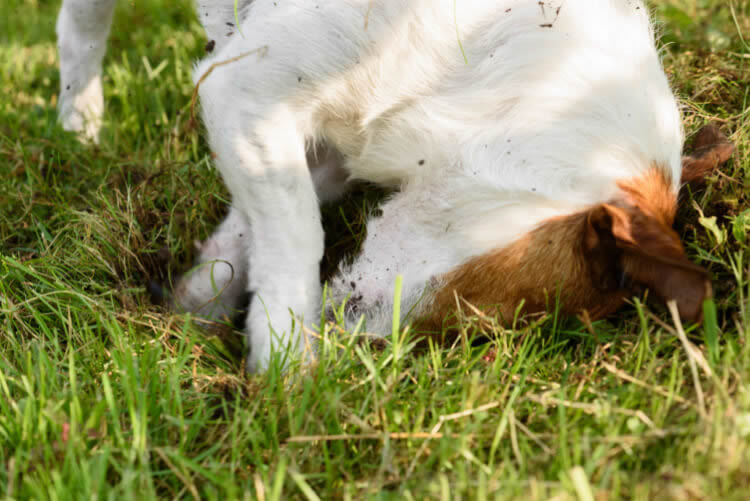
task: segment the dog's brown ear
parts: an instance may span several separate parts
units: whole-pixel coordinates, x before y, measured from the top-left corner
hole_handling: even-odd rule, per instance
[[[620,289],[622,272],[620,262],[621,252],[612,231],[612,217],[602,204],[588,211],[584,235],[583,248],[592,284],[601,291]]]
[[[694,264],[687,259],[678,236],[672,229],[652,216],[644,214],[639,208],[623,208],[607,204],[603,204],[590,211],[584,245],[587,250],[593,244],[607,248],[613,242],[619,254],[617,258],[620,270],[632,282],[649,288],[664,303],[672,299],[676,301],[681,317],[687,320],[697,320],[701,318],[703,300],[711,294],[709,275],[704,269]]]
[[[682,157],[682,183],[689,183],[699,181],[729,159],[734,151],[734,146],[716,125],[710,124],[701,128],[697,134],[693,142],[693,153]]]

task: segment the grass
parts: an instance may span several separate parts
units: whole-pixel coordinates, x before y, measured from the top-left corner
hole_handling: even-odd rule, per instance
[[[745,2],[710,0],[667,0],[651,3],[661,24],[666,68],[684,105],[685,127],[690,135],[708,121],[718,121],[738,147],[733,159],[700,190],[684,193],[679,226],[692,258],[713,272],[715,292],[703,325],[687,328],[686,340],[665,309],[639,302],[607,320],[592,325],[555,316],[506,330],[483,318],[466,318],[466,337],[455,346],[410,353],[408,344],[392,343],[380,351],[332,328],[318,365],[308,374],[241,376],[242,342],[238,331],[208,331],[190,317],[171,315],[150,304],[144,283],[149,279],[165,280],[166,262],[189,263],[193,257],[192,240],[206,237],[224,212],[228,199],[199,131],[188,127],[191,63],[202,55],[204,41],[188,1],[146,0],[119,4],[105,66],[106,125],[99,148],[83,145],[56,125],[57,76],[54,25],[58,2],[4,0],[0,10],[0,496],[11,499],[199,497],[209,499],[349,498],[700,499],[747,499],[750,495],[750,250],[750,112],[750,8]],[[361,237],[363,207],[376,198],[364,187],[345,202],[345,210],[326,209],[330,249],[352,248]],[[467,340],[479,325],[491,342],[474,348]]]

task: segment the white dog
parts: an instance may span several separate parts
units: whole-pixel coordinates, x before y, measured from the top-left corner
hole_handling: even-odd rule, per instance
[[[217,165],[233,197],[233,210],[201,250],[200,266],[176,287],[175,301],[187,309],[218,317],[236,308],[245,292],[253,292],[247,320],[250,371],[264,370],[274,349],[290,346],[299,352],[315,341],[304,336],[302,325],[315,326],[322,316],[319,265],[324,250],[319,203],[342,194],[349,180],[360,179],[399,189],[382,207],[382,215],[370,219],[361,255],[330,282],[333,301],[349,300],[348,315],[352,323],[364,314],[369,332],[389,332],[395,278],[403,275],[403,318],[419,328],[437,328],[463,300],[510,318],[523,300],[526,312],[540,311],[557,299],[567,313],[587,310],[593,318],[613,312],[632,292],[630,283],[649,287],[662,300],[675,299],[683,316],[695,318],[710,287],[705,271],[688,261],[672,226],[681,174],[682,128],[677,104],[661,66],[647,9],[640,0],[257,0],[240,3],[241,30],[228,37],[225,23],[234,22],[232,0],[198,1],[198,14],[216,48],[195,70],[204,118]],[[114,0],[65,0],[58,24],[62,70],[61,118],[65,127],[96,138],[102,110],[100,67]]]

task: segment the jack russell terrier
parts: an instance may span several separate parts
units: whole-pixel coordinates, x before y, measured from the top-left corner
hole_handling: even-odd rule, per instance
[[[240,0],[240,30],[228,30],[226,24],[235,22],[234,0],[197,1],[197,11],[214,51],[193,70],[209,142],[234,203],[228,217],[201,247],[200,264],[177,284],[173,295],[176,306],[218,319],[242,307],[241,299],[252,292],[246,324],[249,372],[265,370],[274,351],[287,350],[300,356],[316,343],[302,327],[320,322],[322,301],[319,267],[325,246],[319,204],[339,197],[355,179],[397,189],[369,222],[361,254],[330,281],[330,302],[348,301],[345,311],[351,324],[364,315],[368,332],[389,333],[396,276],[402,275],[402,318],[420,329],[438,329],[463,300],[509,321],[522,301],[526,313],[540,312],[558,300],[563,313],[587,311],[592,320],[613,313],[640,285],[664,301],[675,300],[683,318],[697,319],[710,288],[708,273],[688,260],[673,226],[680,183],[698,178],[729,157],[732,147],[715,129],[707,131],[694,157],[682,157],[683,134],[679,107],[662,68],[648,11],[640,0]],[[60,113],[63,126],[96,141],[102,116],[101,64],[115,0],[64,0],[57,26],[61,61]]]

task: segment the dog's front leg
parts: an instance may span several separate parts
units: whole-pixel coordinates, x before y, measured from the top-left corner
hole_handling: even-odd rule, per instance
[[[250,148],[236,152],[248,162],[233,164],[225,175],[230,185],[237,183],[233,190],[234,204],[242,210],[250,222],[251,241],[248,254],[250,263],[249,290],[252,294],[247,321],[250,351],[246,367],[251,373],[265,370],[273,352],[300,354],[307,360],[313,355],[314,340],[303,334],[302,325],[319,322],[321,305],[319,268],[324,248],[324,241],[318,204],[311,178],[306,166],[303,137],[296,137],[292,123],[281,123],[263,132],[264,150],[275,158],[265,162],[258,156],[260,148],[254,151],[250,141],[246,144]]]
[[[276,89],[272,86],[256,87],[258,93],[247,91],[248,87],[237,88],[236,83],[254,74],[261,75],[262,62],[253,68],[242,70],[241,65],[224,67],[226,71],[216,70],[200,86],[202,107],[211,145],[216,154],[216,162],[232,195],[234,207],[243,214],[248,224],[247,253],[249,275],[247,284],[252,296],[246,325],[250,351],[245,368],[251,373],[266,370],[273,353],[310,356],[314,348],[310,339],[303,334],[302,324],[319,321],[320,299],[319,264],[323,254],[323,233],[317,199],[312,179],[307,166],[304,137],[296,114],[279,98],[268,97]],[[198,79],[202,73],[200,66],[195,74]]]
[[[60,82],[59,115],[64,129],[81,133],[84,138],[96,142],[98,138],[104,106],[103,101],[101,78],[101,64],[106,48],[106,41],[110,28],[115,4],[115,0],[64,0],[57,22],[58,47],[60,59]]]

